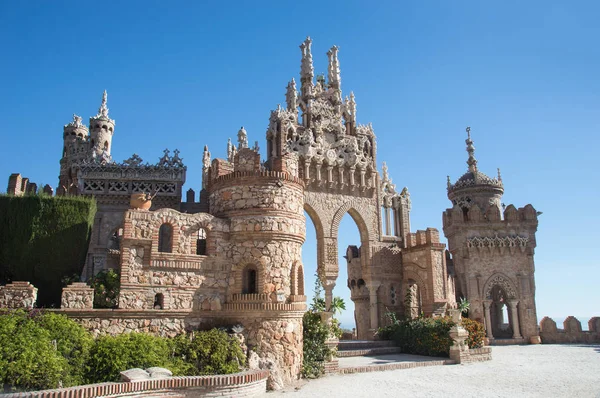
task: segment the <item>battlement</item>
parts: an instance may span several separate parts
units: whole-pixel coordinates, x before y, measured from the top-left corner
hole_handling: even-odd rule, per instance
[[[563,329],[558,329],[556,323],[552,318],[544,317],[540,323],[540,336],[543,343],[548,344],[581,343],[600,343],[600,317],[594,317],[590,319],[588,323],[589,331],[582,331],[581,322],[573,316],[568,316],[563,323]]]
[[[440,243],[440,236],[439,231],[435,228],[428,228],[425,230],[418,230],[414,233],[408,233],[405,240],[406,244],[406,248],[410,248],[422,246],[439,245],[444,248],[444,244]]]
[[[444,228],[461,225],[470,224],[481,224],[500,223],[506,225],[516,222],[525,222],[537,225],[537,217],[539,213],[529,204],[522,208],[517,209],[513,204],[506,207],[503,214],[497,206],[491,204],[484,212],[477,204],[473,204],[470,208],[462,208],[456,204],[452,209],[447,209],[443,214],[443,224]]]

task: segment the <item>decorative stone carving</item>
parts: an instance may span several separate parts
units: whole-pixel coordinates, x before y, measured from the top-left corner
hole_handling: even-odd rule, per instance
[[[500,254],[504,254],[507,249],[513,255],[518,247],[522,253],[526,251],[525,250],[529,241],[529,237],[519,236],[511,236],[499,237],[497,233],[492,237],[476,237],[468,238],[466,243],[469,250],[476,249],[481,254],[493,254],[497,249]]]
[[[494,286],[500,286],[508,296],[506,297],[512,299],[517,297],[517,293],[513,286],[512,282],[502,275],[495,275],[487,282],[486,287],[484,293],[484,297],[489,300],[493,300],[492,294],[492,290]]]

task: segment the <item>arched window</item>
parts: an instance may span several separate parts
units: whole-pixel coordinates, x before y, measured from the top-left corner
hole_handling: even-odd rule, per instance
[[[198,230],[197,241],[197,247],[196,254],[199,255],[206,255],[207,249],[207,242],[206,233],[205,229],[201,228]]]
[[[104,144],[104,150],[107,151],[108,151],[109,147],[108,141],[105,141]]]
[[[158,240],[158,252],[172,253],[173,229],[171,225],[165,223],[160,226]]]
[[[164,309],[164,295],[161,293],[159,293],[155,295],[155,296],[153,308],[157,310],[160,310]]]
[[[254,294],[258,293],[258,275],[256,267],[253,265],[249,265],[244,268],[242,276],[242,294]]]

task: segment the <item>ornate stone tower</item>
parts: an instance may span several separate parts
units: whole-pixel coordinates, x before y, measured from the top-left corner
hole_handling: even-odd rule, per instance
[[[108,114],[109,110],[107,106],[107,93],[105,89],[103,95],[102,102],[97,115],[90,118],[90,146],[93,151],[92,156],[110,159],[110,155],[112,146],[112,138],[114,131],[115,121],[109,118]]]
[[[485,323],[487,335],[492,342],[496,339],[512,339],[514,343],[537,341],[538,331],[535,298],[534,263],[535,235],[538,223],[536,210],[530,205],[518,209],[511,205],[505,207],[500,201],[504,191],[499,171],[498,177],[493,179],[478,171],[470,130],[467,126],[468,171],[452,185],[448,176],[448,197],[454,205],[443,213],[443,227],[455,268],[457,297],[466,297],[471,303],[469,317]]]
[[[64,126],[63,133],[63,140],[64,144],[62,157],[60,161],[59,190],[59,194],[64,194],[68,192],[76,194],[77,185],[76,170],[73,165],[86,158],[89,153],[89,135],[87,127],[81,123],[82,118],[74,113],[72,122]]]

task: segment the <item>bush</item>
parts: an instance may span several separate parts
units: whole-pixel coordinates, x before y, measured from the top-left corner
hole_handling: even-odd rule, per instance
[[[101,271],[93,277],[91,279],[89,283],[94,290],[94,302],[93,304],[94,308],[118,308],[118,299],[120,288],[120,275],[116,270],[110,269]]]
[[[420,317],[420,318],[397,321],[391,325],[379,329],[378,334],[382,340],[394,340],[399,347],[406,353],[431,356],[449,356],[449,350],[453,342],[449,334],[450,328],[456,324],[449,317],[437,318],[426,318]],[[462,322],[463,327],[469,332],[469,336],[466,341],[470,348],[478,348],[483,346],[483,339],[485,336],[484,328],[482,324],[476,321],[464,318]]]
[[[484,343],[485,333],[485,328],[483,324],[477,321],[467,318],[463,318],[461,323],[464,328],[468,331],[469,335],[466,342],[470,348],[479,348],[483,347]]]
[[[323,362],[327,360],[332,354],[332,350],[325,344],[330,334],[330,330],[329,326],[322,322],[319,313],[314,311],[307,311],[303,317],[303,359],[302,376],[306,378],[316,378],[320,376],[324,373],[324,369]]]
[[[189,375],[204,375],[227,374],[239,372],[245,364],[245,356],[240,346],[239,341],[222,330],[216,329],[194,332],[193,337],[191,339],[184,335],[171,340],[171,345],[173,356],[173,361],[177,367]]]
[[[69,379],[69,363],[57,350],[53,344],[52,333],[42,327],[40,323],[36,321],[36,312],[29,313],[22,310],[10,312],[6,311],[0,314],[0,382],[9,388],[23,390],[31,390],[57,388],[64,381]]]
[[[85,384],[85,376],[87,364],[94,341],[90,333],[85,330],[81,325],[63,315],[46,312],[35,319],[42,328],[48,331],[51,339],[56,345],[56,350],[68,363],[68,371],[66,376],[62,381],[63,386],[71,386]]]
[[[30,281],[33,285],[44,288],[39,290],[37,302],[38,306],[59,307],[62,289],[61,279],[66,275],[81,274],[84,267],[90,234],[96,211],[96,203],[93,198],[77,197],[57,197],[30,195],[20,197],[0,195],[0,284],[15,281]]]
[[[90,353],[89,367],[88,372],[88,381],[94,383],[101,382],[118,381],[120,377],[120,372],[132,368],[164,367],[169,368],[170,363],[169,361],[170,355],[169,346],[166,339],[148,334],[138,333],[130,333],[113,336],[102,336],[97,339]]]

